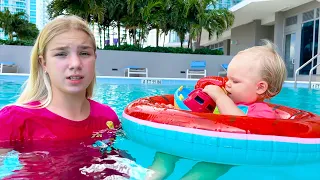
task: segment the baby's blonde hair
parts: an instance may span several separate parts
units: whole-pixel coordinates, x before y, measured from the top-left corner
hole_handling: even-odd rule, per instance
[[[260,61],[261,69],[261,76],[262,80],[266,81],[268,85],[268,89],[266,91],[263,95],[263,99],[269,99],[273,97],[279,93],[281,91],[282,87],[287,75],[287,72],[284,60],[282,58],[277,52],[274,44],[269,41],[270,40],[263,39],[262,41],[262,45],[260,46],[256,46],[252,47],[238,53],[249,52],[253,53],[253,58]]]
[[[52,99],[52,91],[50,83],[50,79],[48,75],[44,71],[39,60],[39,56],[43,56],[45,59],[46,48],[49,42],[56,36],[71,30],[79,30],[84,32],[88,34],[92,40],[92,42],[96,53],[96,47],[95,38],[88,25],[84,20],[77,16],[70,15],[68,16],[60,16],[56,18],[47,24],[40,33],[37,38],[32,50],[30,60],[30,75],[28,79],[24,85],[25,87],[19,98],[17,99],[16,103],[17,105],[40,108],[49,105]],[[96,79],[95,74],[92,82],[91,82],[86,90],[86,97],[91,98],[93,94],[94,84],[95,86]],[[29,103],[34,101],[41,101],[40,105],[34,106],[26,105]]]

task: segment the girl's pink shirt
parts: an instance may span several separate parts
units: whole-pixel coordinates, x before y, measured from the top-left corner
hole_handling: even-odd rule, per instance
[[[90,115],[85,120],[79,121],[73,121],[60,116],[52,112],[45,108],[37,109],[33,109],[17,106],[15,105],[7,106],[0,110],[0,141],[4,141],[11,140],[9,141],[40,140],[46,139],[63,140],[74,139],[93,136],[92,134],[101,130],[108,129],[107,122],[112,121],[115,128],[120,127],[120,122],[118,117],[114,111],[108,106],[89,99],[90,105]],[[34,102],[31,104],[36,104],[40,102]]]

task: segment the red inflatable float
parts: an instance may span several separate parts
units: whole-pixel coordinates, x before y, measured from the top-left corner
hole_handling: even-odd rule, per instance
[[[127,106],[123,113],[124,118],[123,125],[124,129],[127,133],[128,137],[144,144],[149,145],[161,151],[179,156],[210,162],[233,164],[287,164],[316,161],[320,161],[320,117],[313,113],[280,105],[268,103],[280,117],[276,119],[245,117],[247,116],[233,116],[208,113],[203,113],[184,110],[176,109],[174,95],[169,94],[142,98],[134,101]],[[209,84],[224,86],[227,79],[219,77],[207,77],[199,80],[195,86],[195,89],[204,87]],[[183,141],[190,141],[189,146],[183,142],[179,145],[179,138],[172,140],[173,145],[177,150],[165,148],[162,143],[169,144],[171,138],[166,136],[171,133],[186,137]],[[191,153],[183,152],[192,149],[196,149],[197,145],[202,154],[198,152]],[[251,151],[257,153],[262,156],[259,158],[254,155],[243,154]],[[210,138],[212,142],[202,143],[200,138]],[[230,156],[225,158],[216,158],[217,152],[224,156]],[[209,152],[203,148],[212,148]],[[245,155],[247,159],[239,157]],[[220,144],[223,142],[227,143],[224,145]],[[192,141],[188,136],[191,135]],[[255,144],[250,147],[249,144]],[[230,148],[233,150],[229,152]]]

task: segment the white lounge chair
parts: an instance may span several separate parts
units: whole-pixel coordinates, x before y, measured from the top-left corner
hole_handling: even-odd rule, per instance
[[[148,77],[148,68],[141,67],[135,66],[129,66],[125,68],[124,72],[124,76],[127,77]]]
[[[18,66],[13,62],[0,62],[0,73],[18,73]]]
[[[200,78],[198,77],[202,78],[200,77],[206,77],[206,61],[192,61],[190,65],[190,69],[187,69],[186,74],[186,78],[188,79],[193,77],[194,76]]]

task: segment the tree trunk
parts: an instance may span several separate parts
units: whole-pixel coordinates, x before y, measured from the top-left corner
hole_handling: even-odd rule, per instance
[[[166,36],[165,32],[164,34],[164,36],[163,47],[164,47]]]
[[[118,45],[119,47],[121,43],[120,42],[120,21],[117,22],[118,30]]]
[[[10,39],[12,42],[13,38],[13,33],[8,33],[9,37],[9,41]]]
[[[192,38],[191,34],[189,34],[190,47],[192,50],[193,47]]]
[[[100,25],[98,26],[99,30],[99,38],[100,48],[102,48],[102,39],[101,34],[102,36],[101,31],[101,26]]]
[[[156,28],[156,47],[158,47],[159,41],[159,28]]]
[[[109,41],[108,47],[110,44],[110,24],[108,27],[107,34],[107,38]]]
[[[201,35],[202,33],[201,30],[197,37],[197,40],[195,44],[195,49],[199,49],[200,47]]]
[[[137,45],[136,36],[136,28],[134,28],[133,31],[133,44],[136,45]]]
[[[179,38],[180,38],[181,48],[183,47],[183,43],[185,39],[185,34],[183,33],[177,33]]]
[[[138,32],[138,43],[139,41],[138,47],[141,47],[141,32]]]
[[[143,47],[144,41],[143,42],[144,33],[145,33],[143,29],[141,30],[140,41],[140,47]]]
[[[106,26],[103,26],[104,35],[102,36],[104,37],[103,40],[104,44],[103,42],[104,46],[103,49],[105,47],[106,37]]]

